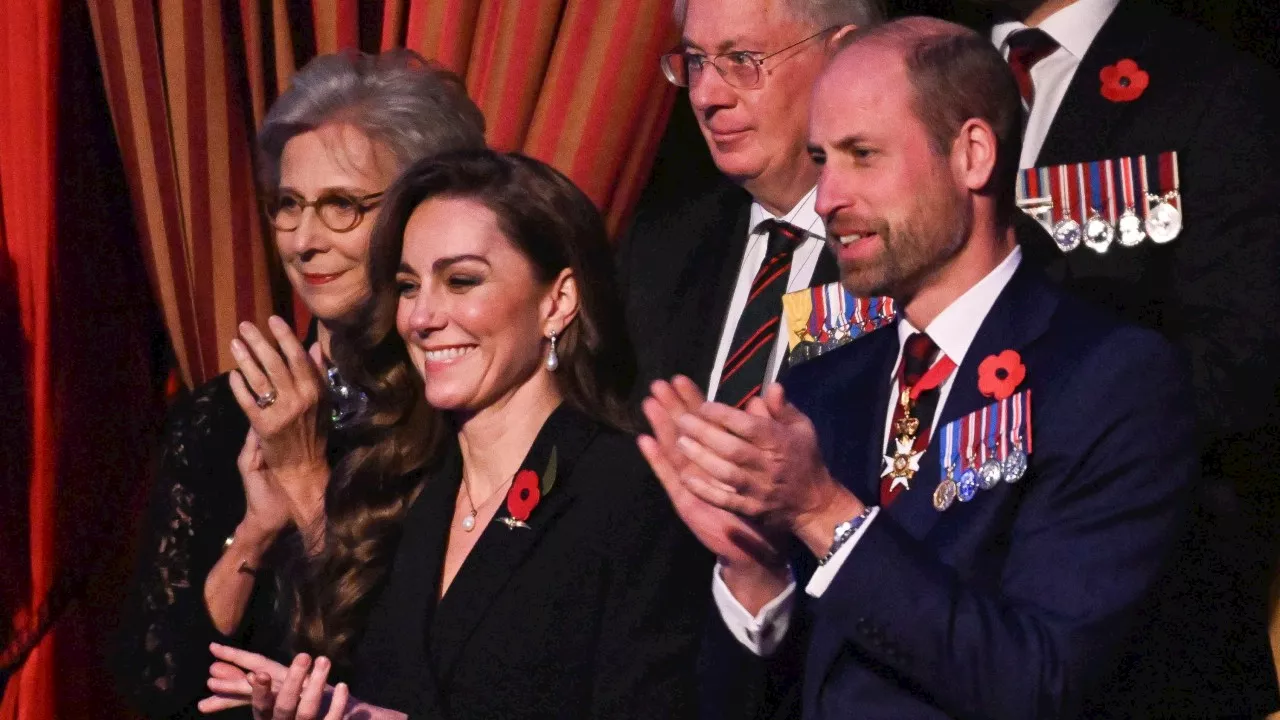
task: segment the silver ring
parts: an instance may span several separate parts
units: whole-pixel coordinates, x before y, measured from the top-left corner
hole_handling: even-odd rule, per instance
[[[255,401],[257,405],[260,409],[265,409],[271,406],[278,400],[278,392],[273,388],[273,389],[262,395],[257,397]]]

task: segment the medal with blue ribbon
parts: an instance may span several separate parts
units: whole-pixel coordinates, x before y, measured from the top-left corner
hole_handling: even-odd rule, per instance
[[[1100,254],[1105,253],[1116,239],[1115,220],[1115,211],[1113,177],[1110,168],[1111,161],[1088,162],[1089,213],[1083,231],[1083,241],[1086,246]]]
[[[995,490],[1001,483],[1014,484],[1024,477],[1028,468],[1031,449],[1031,390],[1024,391],[986,406],[950,423],[939,431],[940,445],[939,466],[942,479],[934,490],[933,503],[938,512],[945,511],[956,502],[967,503],[972,501],[983,491]]]
[[[960,464],[960,433],[961,423],[953,422],[947,426],[942,434],[940,459],[942,474],[942,479],[934,492],[933,499],[933,506],[940,512],[949,508],[956,500],[958,496],[958,488],[955,478],[955,473]]]
[[[1045,227],[1062,252],[1071,252],[1081,245],[1103,254],[1115,243],[1123,247],[1136,247],[1148,238],[1158,244],[1172,242],[1184,226],[1177,152],[1170,152],[1024,169],[1019,172],[1016,185],[1017,206]]]

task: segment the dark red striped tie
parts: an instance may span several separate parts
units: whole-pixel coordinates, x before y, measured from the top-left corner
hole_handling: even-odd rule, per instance
[[[1009,49],[1008,62],[1016,80],[1026,108],[1029,111],[1033,105],[1035,96],[1034,87],[1030,74],[1031,70],[1035,65],[1058,49],[1059,44],[1045,32],[1034,27],[1013,32],[1007,39],[1006,43]]]
[[[902,358],[898,373],[899,389],[916,385],[938,358],[940,349],[928,335],[922,332],[916,332],[909,336],[904,345]],[[931,426],[940,393],[939,387],[920,393],[913,407],[913,416],[919,420],[919,430],[913,444],[913,451],[922,452],[928,447],[931,433]],[[904,416],[903,407],[895,396],[893,419],[886,447],[886,456],[893,457],[896,451],[896,425]],[[887,507],[894,501],[902,490],[901,485],[894,489],[891,477],[881,477],[881,505]]]
[[[743,407],[751,397],[758,395],[764,382],[769,358],[779,332],[781,309],[781,299],[786,290],[794,250],[805,238],[805,231],[787,223],[771,219],[757,225],[756,232],[768,232],[768,248],[766,258],[752,283],[747,303],[738,322],[722,372],[715,400],[736,407]]]

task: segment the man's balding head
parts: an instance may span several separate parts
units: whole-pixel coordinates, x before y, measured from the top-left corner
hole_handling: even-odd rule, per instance
[[[847,35],[828,72],[860,72],[859,49],[876,51],[882,59],[896,57],[913,92],[912,109],[929,134],[936,152],[949,153],[961,128],[969,119],[978,119],[990,126],[998,141],[999,158],[990,189],[996,200],[1001,220],[1009,221],[1014,210],[1017,167],[1021,151],[1021,99],[1016,83],[1007,64],[988,40],[971,29],[932,17],[908,17]]]
[[[831,247],[837,256],[846,288],[858,295],[888,294],[905,301],[940,282],[963,285],[969,280],[953,273],[991,267],[1008,252],[1009,236],[1003,230],[1011,222],[1018,150],[1018,94],[1009,71],[996,51],[977,35],[957,25],[929,18],[908,18],[859,32],[838,52],[817,81],[808,126],[810,155],[821,166],[816,208],[825,221]]]

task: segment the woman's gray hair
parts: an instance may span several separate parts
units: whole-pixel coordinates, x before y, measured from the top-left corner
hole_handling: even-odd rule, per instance
[[[328,123],[343,123],[351,125],[395,157],[398,172],[418,159],[448,151],[484,148],[484,116],[468,96],[461,78],[410,50],[398,49],[375,55],[350,51],[316,57],[293,76],[290,86],[272,105],[258,135],[259,175],[263,190],[272,191],[279,185],[281,155],[288,140]]]

